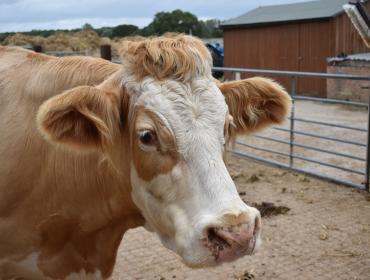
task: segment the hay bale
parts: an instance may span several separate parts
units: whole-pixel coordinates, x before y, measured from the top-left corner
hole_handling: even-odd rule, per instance
[[[78,32],[73,33],[57,32],[50,36],[46,38],[39,36],[31,36],[18,33],[12,36],[7,37],[4,41],[4,45],[11,45],[20,46],[30,44],[33,46],[37,45],[41,45],[45,51],[90,51],[98,49],[102,42],[110,44],[111,43],[109,38],[104,38],[104,42],[95,31],[91,30],[83,30]]]

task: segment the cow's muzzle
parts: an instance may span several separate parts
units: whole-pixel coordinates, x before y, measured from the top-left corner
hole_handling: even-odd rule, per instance
[[[254,252],[257,240],[259,236],[261,225],[261,219],[259,214],[254,220],[248,223],[241,223],[233,225],[221,226],[210,226],[205,229],[202,241],[204,245],[211,253],[214,257],[217,263],[231,261],[245,255],[249,255]]]

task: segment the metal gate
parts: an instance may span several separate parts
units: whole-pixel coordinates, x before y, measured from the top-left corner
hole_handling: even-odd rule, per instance
[[[268,135],[253,135],[257,139],[285,145],[289,148],[287,152],[270,148],[263,147],[240,140],[236,142],[237,146],[230,151],[235,155],[258,161],[263,163],[288,169],[337,183],[369,191],[369,168],[370,156],[369,152],[370,138],[369,132],[370,116],[369,112],[370,102],[370,97],[368,103],[363,103],[340,100],[298,96],[296,90],[298,77],[313,77],[327,79],[341,79],[361,81],[368,81],[370,87],[370,76],[302,72],[284,71],[214,67],[213,69],[217,71],[230,72],[235,73],[235,78],[240,79],[241,73],[289,76],[291,80],[290,94],[292,99],[292,108],[289,120],[289,128],[273,127],[273,130],[287,133],[287,137],[283,138],[279,138]],[[327,104],[337,104],[349,106],[363,107],[367,109],[367,124],[365,128],[358,127],[350,125],[337,124],[304,118],[296,117],[296,101],[302,102],[307,101],[312,101]],[[297,123],[302,123],[311,124],[314,126],[328,127],[364,134],[365,141],[361,142],[353,139],[343,139],[330,135],[321,135],[318,133],[297,129]],[[297,147],[298,149],[338,157],[352,161],[360,162],[364,164],[362,170],[347,167],[340,164],[331,163],[303,155],[296,152]],[[316,145],[303,144],[295,139],[299,136],[308,137],[317,141],[327,141],[331,143],[338,143],[341,145],[349,145],[363,150],[362,155],[355,155],[330,148],[322,148],[315,142]],[[319,172],[313,168],[306,168],[296,165],[297,161],[315,164],[317,166],[322,166],[326,168],[338,170],[345,173],[360,176],[361,180],[345,179],[341,179],[329,172],[324,173]],[[253,154],[253,151],[261,151],[266,154],[274,155],[280,157],[286,158],[289,163],[284,163],[280,160],[274,160],[269,156],[260,156]],[[252,153],[243,151],[239,147],[245,147],[252,151]]]

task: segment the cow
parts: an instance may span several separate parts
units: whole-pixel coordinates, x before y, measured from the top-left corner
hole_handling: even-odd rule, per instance
[[[280,85],[270,79],[258,77],[221,83],[214,79],[211,72],[212,58],[200,39],[185,35],[171,37],[159,37],[133,42],[123,42],[120,50],[121,64],[115,64],[98,58],[82,57],[57,58],[14,47],[0,47],[0,279],[105,279],[110,276],[114,267],[118,247],[125,231],[140,226],[156,233],[165,247],[177,253],[188,267],[198,267],[217,265],[254,252],[260,244],[261,220],[258,210],[245,204],[241,199],[224,163],[225,146],[238,134],[248,134],[284,121],[290,108],[290,97]]]

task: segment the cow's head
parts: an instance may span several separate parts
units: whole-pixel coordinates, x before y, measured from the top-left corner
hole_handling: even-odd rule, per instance
[[[208,265],[230,260],[243,255],[252,253],[259,244],[261,220],[258,210],[245,204],[240,198],[223,160],[223,154],[230,135],[250,133],[275,123],[283,123],[290,106],[290,98],[281,86],[268,79],[256,78],[224,83],[217,83],[211,76],[211,57],[201,41],[189,36],[181,36],[173,38],[154,38],[126,44],[121,53],[123,68],[97,87],[84,86],[72,89],[47,101],[41,106],[38,116],[39,127],[50,141],[80,150],[100,152],[112,161],[116,169],[129,172],[133,200],[145,218],[147,228],[156,232],[165,246],[178,253],[189,266]]]

